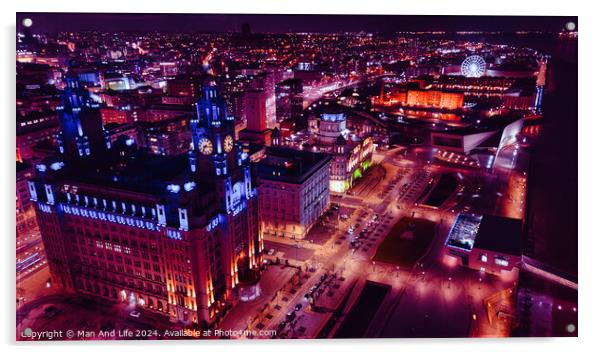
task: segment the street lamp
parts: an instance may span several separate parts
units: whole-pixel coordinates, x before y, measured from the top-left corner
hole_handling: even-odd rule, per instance
[[[375,271],[375,261],[372,261],[373,269],[373,274]]]
[[[451,284],[451,282],[452,278],[450,277],[448,277],[448,290],[450,288]]]

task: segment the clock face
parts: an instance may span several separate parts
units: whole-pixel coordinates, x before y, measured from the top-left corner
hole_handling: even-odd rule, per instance
[[[213,151],[213,146],[212,141],[206,138],[204,138],[200,140],[199,145],[199,150],[202,154],[207,155],[211,154]]]
[[[224,140],[224,151],[228,153],[229,152],[233,149],[234,143],[232,136],[228,135],[227,135]]]

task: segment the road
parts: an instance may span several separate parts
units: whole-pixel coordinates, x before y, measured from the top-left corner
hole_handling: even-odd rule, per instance
[[[513,286],[513,278],[503,279],[486,275],[460,266],[444,256],[446,236],[457,214],[466,211],[477,213],[495,212],[499,207],[498,194],[507,193],[507,177],[481,173],[473,169],[438,164],[433,162],[431,149],[418,147],[405,150],[400,148],[390,150],[382,156],[381,166],[386,172],[378,187],[360,196],[344,195],[333,198],[333,202],[356,209],[350,219],[339,224],[339,228],[328,241],[321,245],[311,244],[313,256],[305,261],[307,265],[318,268],[295,291],[294,295],[279,298],[282,309],[268,320],[260,323],[286,337],[311,337],[317,335],[324,322],[325,315],[319,315],[312,311],[304,295],[318,282],[323,274],[336,273],[357,286],[361,286],[368,280],[390,285],[392,290],[384,300],[367,333],[373,336],[396,337],[440,336],[463,337],[469,335],[504,335],[486,321],[486,310],[482,305],[486,297]],[[429,251],[413,270],[403,270],[392,265],[372,263],[372,258],[379,244],[397,220],[404,216],[428,219],[438,224],[436,237]],[[461,175],[462,192],[452,196],[442,209],[423,208],[415,204],[431,177],[442,173]],[[353,294],[344,313],[349,311],[359,291],[349,289]],[[288,246],[281,246],[285,251],[282,256],[296,258]],[[375,214],[380,218],[376,224],[370,226],[370,221]],[[511,191],[522,184],[518,182],[511,182]],[[295,312],[295,319],[287,320],[287,313]],[[346,292],[337,293],[340,299],[345,298]],[[306,243],[300,243],[302,249],[311,247]],[[351,234],[347,228],[358,225]],[[296,304],[301,304],[301,310],[294,311]],[[360,237],[359,233],[364,229],[368,231]],[[399,318],[404,318],[403,325],[399,325]],[[303,328],[303,333],[299,333],[298,328]]]

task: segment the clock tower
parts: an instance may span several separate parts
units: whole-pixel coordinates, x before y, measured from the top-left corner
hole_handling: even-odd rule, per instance
[[[191,120],[192,144],[189,154],[189,164],[198,186],[215,193],[220,217],[225,234],[223,238],[227,265],[232,275],[228,287],[233,290],[238,283],[244,281],[245,274],[256,269],[260,262],[261,242],[258,238],[258,220],[256,190],[252,185],[250,161],[248,155],[241,150],[234,139],[234,118],[227,114],[226,102],[219,94],[216,86],[205,86],[202,91],[202,95],[196,104],[196,117]]]
[[[192,149],[190,152],[190,163],[191,171],[205,178],[211,176],[218,177],[222,177],[229,174],[228,170],[232,168],[235,161],[235,153],[233,136],[234,132],[234,118],[227,115],[226,103],[218,93],[217,88],[213,86],[205,86],[202,91],[202,95],[196,104],[196,117],[191,121],[192,139]]]

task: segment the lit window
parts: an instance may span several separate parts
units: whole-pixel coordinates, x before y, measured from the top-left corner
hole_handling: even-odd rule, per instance
[[[509,264],[508,260],[505,259],[501,257],[495,257],[494,262],[497,265],[504,266],[508,266]]]
[[[480,256],[480,260],[485,263],[487,263],[488,259],[487,255],[483,254]]]
[[[101,241],[96,241],[96,246],[99,248],[103,248],[103,245]]]

